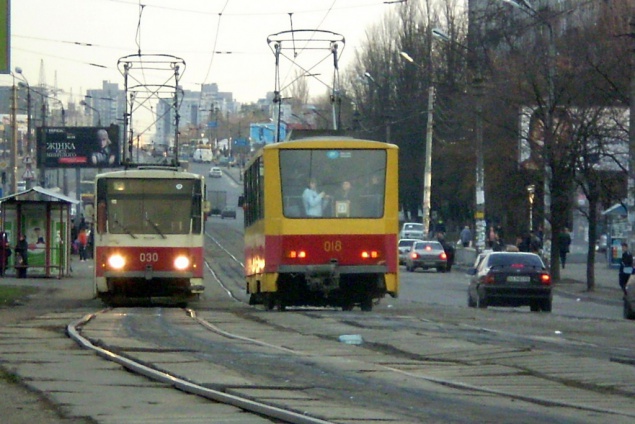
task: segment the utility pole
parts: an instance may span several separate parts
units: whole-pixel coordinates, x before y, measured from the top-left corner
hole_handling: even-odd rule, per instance
[[[428,101],[427,116],[426,135],[425,162],[424,173],[423,196],[422,215],[424,236],[428,236],[430,229],[430,214],[431,204],[430,200],[432,171],[432,147],[433,125],[433,115],[435,91],[434,86],[431,85],[428,90]]]
[[[635,243],[635,50],[633,50],[633,55],[631,58],[631,72],[630,91],[629,95],[630,99],[629,118],[629,152],[627,188],[627,206],[628,220],[630,227],[630,234],[629,247],[632,249]],[[631,21],[630,23],[631,31],[630,37],[635,41],[635,10],[632,10]]]
[[[17,163],[17,139],[18,135],[17,126],[17,87],[15,83],[15,77],[12,89],[13,96],[12,101],[12,110],[11,119],[12,133],[11,156],[10,162],[11,172],[11,189],[12,193],[17,193],[17,178],[18,174]]]

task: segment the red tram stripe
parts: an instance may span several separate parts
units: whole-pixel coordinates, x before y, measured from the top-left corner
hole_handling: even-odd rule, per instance
[[[105,271],[109,269],[106,263],[106,258],[111,254],[116,252],[121,254],[126,260],[125,271],[144,271],[149,264],[154,271],[174,271],[173,261],[176,256],[185,254],[191,258],[195,267],[191,267],[191,271],[195,278],[202,278],[204,271],[204,251],[203,247],[195,247],[191,248],[179,247],[133,247],[127,246],[123,247],[97,246],[95,254],[95,268],[97,277],[103,277]]]
[[[349,235],[334,234],[330,235],[307,235],[265,236],[265,246],[245,247],[246,263],[250,262],[249,258],[265,258],[265,272],[276,272],[279,265],[296,265],[325,264],[337,259],[338,264],[344,266],[367,265],[386,265],[389,272],[397,272],[398,266],[397,243],[397,236],[392,234]],[[375,257],[362,258],[362,252],[377,252],[379,256]],[[306,257],[290,257],[292,252],[304,252]]]

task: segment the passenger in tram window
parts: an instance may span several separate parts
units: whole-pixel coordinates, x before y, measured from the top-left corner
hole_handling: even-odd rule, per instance
[[[336,192],[334,197],[335,199],[335,217],[348,217],[358,215],[358,198],[354,189],[350,181],[344,181]]]
[[[306,216],[311,217],[322,217],[325,208],[330,198],[324,191],[318,192],[317,187],[317,182],[315,178],[311,178],[309,182],[309,186],[305,189],[302,195]]]

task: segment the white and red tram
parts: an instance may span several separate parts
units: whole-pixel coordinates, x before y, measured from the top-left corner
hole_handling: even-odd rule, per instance
[[[205,185],[203,176],[181,171],[177,168],[147,167],[99,174],[96,178],[95,187],[95,285],[96,295],[109,305],[133,299],[170,300],[182,303],[201,293],[204,289],[203,281],[204,265],[204,223]]]

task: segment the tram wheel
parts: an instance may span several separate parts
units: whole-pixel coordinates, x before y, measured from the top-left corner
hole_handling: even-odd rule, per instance
[[[264,298],[263,303],[266,310],[270,311],[274,309],[276,305],[275,299],[274,295],[270,293],[263,294]]]
[[[373,301],[372,297],[369,296],[362,300],[362,301],[360,305],[361,310],[363,311],[368,312],[372,311],[373,305]]]

